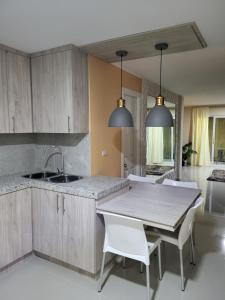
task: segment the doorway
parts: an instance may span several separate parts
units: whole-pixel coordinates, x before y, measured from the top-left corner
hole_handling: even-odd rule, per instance
[[[126,178],[129,174],[140,175],[141,173],[141,165],[140,152],[141,148],[140,133],[140,128],[141,104],[140,106],[141,95],[137,92],[124,88],[123,89],[123,97],[126,101],[126,107],[131,113],[133,117],[134,127],[130,128],[128,127],[122,128],[121,147],[122,151],[121,152],[121,177]]]
[[[211,116],[213,117],[209,117],[209,140],[210,146],[211,162],[214,163],[225,163],[225,137],[224,133],[225,129],[225,116]]]

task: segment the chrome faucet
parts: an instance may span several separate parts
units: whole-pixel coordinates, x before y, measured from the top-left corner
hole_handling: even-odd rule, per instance
[[[63,174],[65,173],[64,166],[64,156],[62,150],[58,147],[53,146],[53,147],[47,149],[51,149],[55,150],[54,152],[49,154],[46,160],[44,165],[44,169],[46,169],[49,161],[52,157],[56,155],[60,155],[61,157],[61,169],[60,171],[57,167],[58,173],[62,173]]]

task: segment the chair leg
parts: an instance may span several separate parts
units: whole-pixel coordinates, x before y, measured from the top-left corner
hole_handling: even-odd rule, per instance
[[[147,291],[147,300],[150,300],[150,276],[149,269],[149,265],[146,265],[146,277]]]
[[[122,262],[122,266],[125,270],[126,264],[126,260],[125,256],[123,256]]]
[[[180,257],[180,264],[181,278],[181,290],[184,291],[184,276],[183,261],[183,250],[181,249],[179,249]]]
[[[192,234],[193,244],[195,247],[196,243],[195,230],[195,226],[196,228],[195,223],[194,221],[193,225]]]
[[[161,242],[158,246],[158,258],[159,272],[159,279],[162,280],[162,270],[161,255]]]
[[[106,254],[104,251],[103,255],[101,269],[99,281],[98,288],[98,292],[101,292],[102,288],[102,284],[103,274],[105,262],[105,258]]]
[[[195,249],[194,242],[192,234],[191,233],[191,238],[190,236],[191,241],[191,245],[192,257],[192,262],[194,266],[196,264],[195,253]]]

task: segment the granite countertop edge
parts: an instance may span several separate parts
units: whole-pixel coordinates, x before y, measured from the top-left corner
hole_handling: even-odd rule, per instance
[[[61,183],[61,184],[42,181],[41,180],[27,179],[19,175],[7,175],[5,176],[0,176],[0,195],[2,195],[14,192],[28,188],[37,188],[44,189],[57,192],[69,194],[76,196],[98,200],[103,198],[107,196],[124,188],[129,185],[129,180],[117,177],[101,176],[94,176],[86,177],[78,181],[71,183]]]

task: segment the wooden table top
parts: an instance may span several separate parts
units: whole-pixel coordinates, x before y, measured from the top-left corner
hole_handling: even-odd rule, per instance
[[[129,191],[103,203],[99,202],[96,205],[97,213],[108,213],[117,214],[134,218],[143,221],[144,224],[172,231],[175,231],[182,221],[187,211],[194,203],[201,193],[201,190],[197,189],[183,188],[158,184],[142,183],[138,182],[136,183],[132,183],[132,187]]]

